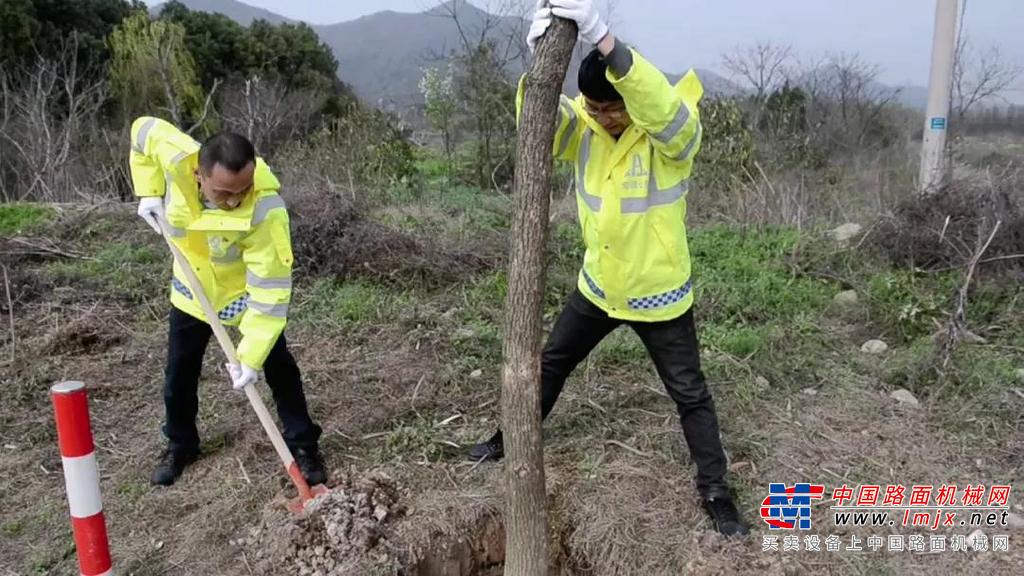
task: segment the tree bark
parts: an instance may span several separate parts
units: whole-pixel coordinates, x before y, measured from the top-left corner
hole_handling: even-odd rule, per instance
[[[525,97],[519,124],[514,194],[515,198],[505,319],[502,409],[505,450],[506,503],[505,510],[507,536],[505,576],[545,576],[548,568],[548,527],[540,411],[540,367],[542,304],[545,281],[544,255],[547,236],[550,179],[553,161],[552,151],[560,93],[577,35],[575,23],[556,18],[538,45],[534,60],[525,78]]]

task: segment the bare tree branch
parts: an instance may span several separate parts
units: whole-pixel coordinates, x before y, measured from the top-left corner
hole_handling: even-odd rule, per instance
[[[953,77],[953,87],[954,97],[953,108],[956,118],[961,122],[978,103],[1000,98],[1000,94],[1012,86],[1024,71],[1021,66],[1005,59],[998,47],[994,46],[981,53],[976,52],[966,34],[962,34],[958,40],[955,53]]]
[[[200,117],[186,132],[190,135],[205,122],[211,108],[211,104],[214,96],[218,88],[221,84],[221,79],[216,78],[205,100],[203,110]]]
[[[788,73],[788,67],[791,63],[793,52],[792,47],[788,45],[778,45],[767,42],[760,42],[745,48],[738,48],[732,53],[723,56],[723,65],[730,73],[744,81],[754,92],[758,102],[762,102],[766,98],[768,93],[784,80]]]

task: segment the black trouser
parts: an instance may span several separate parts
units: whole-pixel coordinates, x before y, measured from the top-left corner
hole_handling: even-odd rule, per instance
[[[169,338],[164,395],[166,418],[164,432],[169,441],[169,449],[176,451],[198,451],[199,437],[196,425],[198,406],[197,392],[204,354],[212,332],[208,324],[172,307],[169,317]],[[281,334],[268,356],[263,368],[267,383],[272,391],[278,414],[284,426],[283,436],[290,449],[315,448],[322,430],[312,420],[308,412],[299,370]]]
[[[692,310],[675,319],[662,322],[638,322],[613,319],[587,299],[578,290],[573,293],[551,332],[542,355],[542,418],[546,418],[552,409],[568,377],[577,365],[584,360],[599,342],[621,324],[628,324],[643,341],[670,396],[675,402],[691,457],[697,467],[696,484],[701,494],[716,493],[726,490],[726,458],[721,444],[715,406],[700,367],[699,346]]]

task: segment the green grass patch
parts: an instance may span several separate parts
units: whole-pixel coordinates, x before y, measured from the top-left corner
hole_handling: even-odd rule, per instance
[[[884,270],[876,269],[866,282],[868,307],[874,323],[882,326],[903,342],[908,342],[934,332],[936,324],[948,318],[948,310],[959,281],[959,274],[955,272],[924,275],[905,270]]]
[[[828,282],[792,274],[785,262],[785,258],[792,253],[800,237],[797,231],[789,229],[767,229],[753,234],[721,227],[713,227],[693,233],[690,243],[696,287],[697,308],[709,322],[754,325],[818,314],[826,308],[835,290]]]
[[[352,280],[340,281],[335,279],[325,278],[317,281],[309,288],[303,291],[300,303],[296,308],[294,319],[316,325],[326,323],[331,323],[347,326],[366,324],[378,322],[392,322],[403,308],[410,306],[413,301],[412,295],[407,291],[382,284],[377,284],[363,280]]]
[[[0,235],[13,235],[27,232],[37,228],[53,219],[57,212],[51,207],[39,204],[21,203],[12,203],[10,204],[0,204]]]
[[[510,228],[511,203],[508,198],[472,186],[452,185],[429,192],[429,196],[413,196],[408,192],[402,192],[406,196],[390,198],[388,203],[375,211],[374,218],[403,231],[447,238],[452,241],[469,244],[484,234],[497,234]]]
[[[408,422],[398,424],[385,435],[382,443],[374,449],[374,461],[396,461],[437,462],[456,448],[446,443],[450,433],[435,422],[421,416],[417,416]]]
[[[83,286],[104,291],[123,298],[137,301],[163,293],[168,289],[170,274],[169,258],[165,252],[150,246],[132,246],[121,244],[113,244],[102,248],[91,260],[68,260],[51,263],[45,266],[45,273],[58,282],[75,287]]]
[[[1014,371],[1024,363],[1024,355],[1007,353],[990,347],[963,345],[955,351],[944,380],[935,379],[933,386],[940,409],[938,413],[944,429],[974,444],[981,445],[992,443],[1000,446],[1014,427],[1012,423],[1020,419],[1020,399],[1010,391],[1017,385]]]

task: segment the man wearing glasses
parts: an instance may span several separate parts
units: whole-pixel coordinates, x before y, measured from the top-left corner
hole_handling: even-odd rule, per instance
[[[699,346],[694,323],[691,269],[685,227],[686,199],[694,158],[700,146],[702,129],[697,106],[704,90],[692,70],[675,86],[636,50],[614,38],[591,0],[549,0],[539,2],[527,40],[532,50],[555,16],[576,21],[582,41],[598,47],[583,60],[577,76],[581,95],[574,99],[562,95],[553,152],[557,159],[574,163],[578,206],[586,252],[576,288],[554,326],[542,354],[542,418],[547,417],[571,372],[605,336],[624,323],[633,329],[643,341],[671,398],[675,401],[690,455],[697,468],[696,485],[716,529],[726,535],[746,535],[748,530],[739,517],[726,480],[726,458],[720,439],[716,410],[700,367]],[[499,429],[488,441],[473,446],[469,455],[475,461],[504,457],[502,433]],[[521,109],[523,92],[521,84],[516,108]]]

